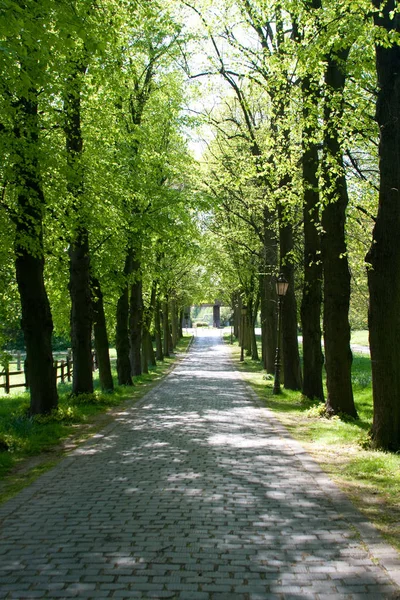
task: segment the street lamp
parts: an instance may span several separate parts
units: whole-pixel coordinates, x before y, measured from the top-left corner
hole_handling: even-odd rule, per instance
[[[240,361],[243,362],[244,360],[244,353],[245,337],[244,332],[245,334],[245,323],[247,312],[247,306],[243,305],[241,309],[241,346]]]
[[[273,394],[277,395],[281,393],[280,382],[280,343],[281,339],[282,317],[282,306],[284,297],[286,294],[289,285],[283,274],[280,274],[276,282],[276,290],[278,298],[278,320],[277,343],[275,359],[275,373],[273,390]]]

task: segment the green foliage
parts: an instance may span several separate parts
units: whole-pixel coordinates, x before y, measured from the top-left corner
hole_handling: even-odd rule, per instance
[[[33,417],[35,422],[43,425],[53,423],[70,423],[79,422],[80,418],[77,411],[75,410],[73,406],[60,406],[56,409],[53,409],[51,413],[47,415],[36,415]]]
[[[70,404],[74,407],[78,407],[82,405],[105,406],[103,407],[112,406],[119,403],[119,398],[114,396],[113,394],[107,394],[101,393],[97,390],[92,394],[67,395],[68,400]]]

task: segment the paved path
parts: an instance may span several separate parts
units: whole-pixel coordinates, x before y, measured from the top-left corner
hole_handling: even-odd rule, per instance
[[[399,560],[380,540],[337,490],[267,411],[253,403],[253,397],[229,361],[229,349],[221,345],[214,332],[199,332],[191,351],[167,379],[137,406],[124,412],[100,435],[77,450],[0,509],[1,531],[0,554],[0,598],[153,598],[243,600],[322,598],[400,598],[399,591],[386,570],[370,557],[354,526],[360,527],[395,579],[399,574]]]

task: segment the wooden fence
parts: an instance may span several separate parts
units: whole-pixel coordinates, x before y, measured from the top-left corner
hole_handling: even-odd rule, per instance
[[[21,367],[22,363],[21,357],[19,355],[16,361],[9,363],[0,374],[0,378],[3,380],[0,384],[0,389],[4,389],[6,394],[9,394],[12,388],[24,387],[25,389],[29,389],[29,379],[25,362],[23,370]],[[54,361],[54,367],[56,374],[56,380],[62,383],[71,381],[73,373],[73,361],[69,354],[65,359]],[[98,368],[96,355],[94,351],[92,354],[92,358],[93,372]],[[20,380],[18,383],[13,383],[15,376],[20,376]],[[10,365],[17,365],[17,370],[10,370]],[[24,376],[22,382],[21,380],[21,376]]]

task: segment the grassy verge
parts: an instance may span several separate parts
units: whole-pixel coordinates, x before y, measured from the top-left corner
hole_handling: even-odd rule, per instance
[[[351,332],[351,343],[353,344],[360,345],[368,347],[369,345],[369,335],[368,330],[355,330]]]
[[[166,358],[147,374],[134,378],[134,386],[117,386],[112,394],[101,394],[97,376],[94,381],[95,391],[93,395],[82,395],[75,398],[71,396],[71,384],[59,385],[59,409],[49,416],[32,418],[28,416],[29,400],[29,393],[9,395],[0,398],[0,503],[8,499],[46,470],[50,468],[67,452],[92,435],[111,421],[115,412],[125,405],[137,402],[169,372],[179,356],[187,350],[192,336],[185,336],[177,345],[175,357]]]
[[[335,417],[329,420],[322,415],[321,405],[306,399],[299,393],[282,389],[282,394],[276,397],[272,393],[273,381],[267,380],[260,364],[247,357],[243,363],[239,363],[239,348],[235,343],[232,348],[233,356],[238,368],[260,398],[265,404],[288,429],[293,437],[297,439],[350,498],[359,509],[373,522],[383,535],[396,549],[400,552],[400,453],[394,454],[368,449],[368,433],[372,424],[372,399],[370,358],[362,355],[354,355],[352,375],[354,389],[355,401],[359,416],[359,420]],[[231,336],[226,335],[228,342]]]

